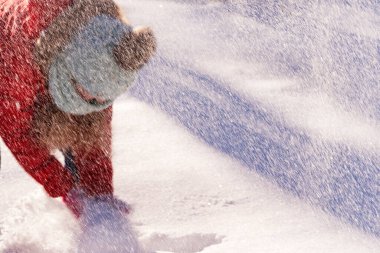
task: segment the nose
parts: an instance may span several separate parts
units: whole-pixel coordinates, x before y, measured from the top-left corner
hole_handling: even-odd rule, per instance
[[[123,69],[134,71],[140,69],[144,64],[148,62],[150,58],[154,55],[157,45],[156,39],[153,32],[150,28],[146,27],[136,27],[131,32],[125,33],[120,42],[114,49],[113,52],[116,61]]]

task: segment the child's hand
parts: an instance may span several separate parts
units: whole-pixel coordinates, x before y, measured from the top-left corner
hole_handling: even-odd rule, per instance
[[[78,218],[79,218],[83,211],[85,204],[85,200],[89,197],[87,197],[85,192],[78,187],[76,186],[71,190],[69,191],[67,195],[63,197],[63,201],[74,215]]]

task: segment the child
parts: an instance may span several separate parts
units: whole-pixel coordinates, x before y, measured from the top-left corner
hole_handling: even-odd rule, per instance
[[[133,80],[136,72],[151,56],[155,50],[155,40],[150,29],[133,30],[129,25],[122,23],[118,8],[111,0],[0,0],[0,136],[23,168],[41,185],[51,197],[62,197],[70,209],[79,217],[82,212],[84,200],[103,201],[114,207],[127,210],[126,206],[113,196],[111,152],[111,129],[112,103],[116,97],[126,90]],[[51,154],[54,149],[62,150],[66,158],[65,167]]]

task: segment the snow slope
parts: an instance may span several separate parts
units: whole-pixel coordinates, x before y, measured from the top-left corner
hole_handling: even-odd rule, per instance
[[[361,107],[346,108],[345,97],[337,97],[334,91],[325,92],[315,78],[329,79],[315,71],[307,72],[304,54],[310,52],[310,48],[292,48],[298,36],[286,36],[289,23],[283,22],[285,31],[281,32],[263,17],[259,20],[233,7],[227,13],[224,5],[214,3],[191,6],[183,3],[167,1],[120,1],[131,22],[153,26],[159,40],[159,53],[129,94],[119,100],[115,106],[114,129],[114,156],[116,193],[135,207],[130,219],[147,251],[184,252],[293,252],[380,252],[380,239],[336,218],[344,216],[342,210],[329,210],[334,216],[325,213],[318,208],[325,203],[317,203],[324,195],[346,193],[347,189],[331,193],[318,185],[298,184],[286,184],[295,173],[272,178],[297,160],[297,155],[310,157],[309,163],[300,163],[304,178],[322,167],[320,183],[324,184],[331,174],[330,163],[345,166],[356,163],[346,157],[360,153],[358,160],[374,164],[374,172],[378,168],[379,126],[377,117],[364,114]],[[78,225],[58,200],[49,200],[38,186],[22,171],[2,144],[2,170],[0,174],[0,248],[3,253],[17,252],[36,253],[44,252],[65,253],[74,252]],[[364,219],[376,219],[372,210],[359,210],[366,215]],[[257,144],[250,157],[243,148]],[[335,148],[340,149],[343,145],[349,154],[336,154]],[[289,147],[290,151],[285,149],[264,149],[273,145]],[[270,162],[260,157],[263,153],[271,153]],[[251,142],[258,132],[264,139]],[[377,192],[372,207],[379,207]],[[348,219],[356,217],[347,208]],[[376,112],[376,103],[370,106],[372,112]],[[335,158],[331,161],[322,159],[331,155]],[[290,49],[277,47],[288,43]],[[371,182],[378,182],[374,175]],[[376,94],[364,89],[376,98]],[[343,207],[350,208],[350,202]]]
[[[133,205],[134,212],[131,216],[131,220],[139,234],[142,242],[148,250],[158,250],[172,252],[301,252],[376,252],[380,249],[380,240],[348,226],[295,198],[286,194],[254,173],[250,172],[237,162],[199,141],[161,112],[132,98],[126,98],[118,103],[115,108],[114,135],[114,153],[116,193]],[[60,253],[72,252],[75,247],[75,234],[78,230],[77,224],[59,201],[48,199],[39,186],[26,177],[9,154],[5,151],[0,189],[1,199],[7,199],[1,202],[2,236],[0,245],[7,245],[5,252],[21,252],[32,253],[49,252]]]
[[[374,234],[380,235],[380,162],[379,158],[380,126],[377,114],[379,110],[379,95],[380,43],[375,28],[379,21],[379,15],[366,5],[357,8],[346,2],[332,5],[329,10],[327,1],[310,4],[302,1],[296,4],[286,1],[284,6],[277,6],[278,1],[259,2],[235,1],[236,5],[208,2],[203,5],[197,5],[155,1],[125,1],[134,20],[149,24],[157,31],[159,43],[159,53],[150,66],[143,70],[140,80],[131,92],[136,97],[158,107],[180,122],[191,132],[213,147],[238,160],[246,166],[275,182],[282,187],[329,212]],[[342,26],[350,20],[342,20],[344,15],[356,20],[355,26]],[[251,12],[260,7],[264,12]],[[242,14],[241,5],[247,12]]]

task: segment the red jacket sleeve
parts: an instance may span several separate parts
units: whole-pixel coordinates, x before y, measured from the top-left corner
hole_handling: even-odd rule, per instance
[[[111,127],[112,111],[112,107],[110,107],[104,111],[108,119],[103,126],[103,135],[101,139],[101,145],[96,145],[92,146],[88,149],[84,149],[74,150],[75,162],[79,173],[80,181],[80,187],[90,195],[96,195],[111,194],[113,191],[113,181],[112,183],[113,173],[111,157],[112,152],[111,148],[112,146],[111,142],[112,132]]]
[[[56,197],[65,195],[73,186],[73,179],[69,173],[54,157],[50,155],[50,151],[38,145],[30,134],[30,128],[33,110],[34,99],[38,91],[43,86],[43,78],[34,64],[32,58],[32,51],[34,42],[43,28],[66,6],[72,1],[65,0],[49,0],[45,1],[35,0],[30,0],[27,9],[29,17],[24,20],[26,22],[15,22],[14,25],[23,25],[15,28],[16,34],[12,33],[9,29],[14,29],[14,26],[7,26],[9,15],[0,12],[0,35],[1,35],[0,46],[0,136],[23,168],[38,182],[43,185],[50,196]],[[21,8],[10,8],[10,10],[15,12],[24,10]],[[25,13],[18,16],[24,17]]]
[[[65,168],[50,154],[49,150],[40,147],[29,133],[30,131],[30,123],[31,113],[27,111],[23,111],[24,108],[20,108],[16,101],[6,101],[2,100],[3,105],[0,109],[0,115],[1,119],[0,128],[0,134],[6,144],[16,159],[25,170],[28,173],[38,182],[43,185],[48,194],[53,197],[57,197],[65,195],[73,186],[73,178]]]

